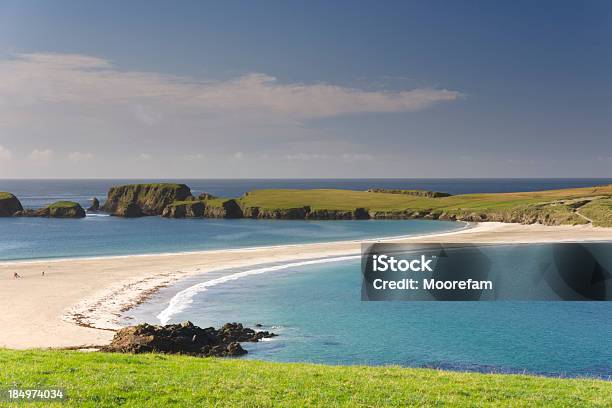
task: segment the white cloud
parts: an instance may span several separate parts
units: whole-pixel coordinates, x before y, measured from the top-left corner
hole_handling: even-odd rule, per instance
[[[36,162],[46,162],[52,158],[54,154],[53,150],[48,149],[42,150],[34,149],[28,156],[29,159]]]
[[[301,161],[320,160],[324,160],[331,159],[333,156],[327,154],[309,153],[295,153],[291,154],[284,155],[284,159],[292,161]]]
[[[0,160],[10,160],[12,157],[12,151],[7,148],[1,145],[0,146]]]
[[[396,91],[369,91],[327,84],[280,83],[275,77],[259,73],[252,73],[226,81],[207,81],[148,72],[124,71],[114,68],[110,61],[90,56],[65,54],[20,54],[16,58],[0,60],[0,106],[7,108],[24,108],[49,104],[78,104],[82,109],[95,106],[123,106],[136,119],[151,127],[168,114],[205,114],[239,112],[249,115],[276,115],[298,119],[327,117],[368,112],[399,112],[420,110],[439,102],[455,100],[462,96],[459,92],[443,89],[420,89]]]
[[[350,161],[369,161],[373,159],[373,157],[371,154],[363,153],[343,153],[341,156],[343,160]]]
[[[460,92],[443,89],[422,89],[387,91],[360,89],[324,83],[286,83],[266,74],[251,73],[226,80],[212,80],[120,69],[110,61],[92,56],[68,54],[21,54],[11,58],[0,58],[0,134],[13,151],[33,152],[28,156],[32,161],[53,162],[53,168],[42,168],[22,163],[10,167],[13,174],[35,176],[64,176],[72,174],[72,163],[98,158],[97,166],[86,169],[88,176],[152,175],[155,170],[165,177],[183,174],[191,166],[211,166],[211,170],[228,174],[222,164],[232,159],[238,176],[240,171],[253,172],[252,161],[258,160],[257,174],[267,169],[276,172],[278,164],[289,165],[290,159],[309,166],[308,160],[319,160],[332,175],[333,166],[368,159],[352,155],[342,157],[342,152],[364,151],[372,142],[354,139],[351,132],[335,131],[312,121],[317,119],[377,112],[411,112],[461,98]],[[135,159],[144,161],[154,159],[148,166],[132,166]],[[380,140],[376,140],[377,147],[386,145]],[[264,152],[271,156],[266,160]]]
[[[201,153],[195,153],[191,154],[186,154],[180,157],[183,159],[186,160],[194,160],[192,161],[200,160],[204,159],[205,155]]]
[[[71,161],[76,163],[81,162],[85,162],[93,159],[94,157],[93,153],[88,152],[82,153],[84,152],[70,152],[68,156]]]
[[[366,161],[373,160],[374,157],[370,154],[364,153],[349,153],[335,154],[313,153],[294,153],[290,154],[283,155],[283,159],[291,161],[301,161],[324,160],[342,160],[351,162],[354,161]]]

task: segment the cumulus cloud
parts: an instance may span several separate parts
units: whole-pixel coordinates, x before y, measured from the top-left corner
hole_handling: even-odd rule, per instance
[[[80,152],[76,151],[78,152],[70,152],[68,156],[71,161],[75,163],[84,162],[86,162],[93,159],[94,157],[93,153],[88,152],[82,153],[84,152]]]
[[[291,154],[287,154],[283,156],[284,159],[292,161],[300,161],[321,160],[325,160],[330,159],[334,156],[328,154],[310,153],[293,153]]]
[[[303,161],[326,160],[333,160],[356,161],[368,161],[373,160],[374,157],[370,154],[366,153],[343,153],[339,154],[317,153],[306,153],[303,152],[299,153],[293,153],[282,156],[285,160],[294,161]]]
[[[350,161],[361,161],[363,160],[368,161],[373,160],[373,156],[371,154],[363,153],[343,153],[341,157],[342,157],[343,160]]]
[[[34,149],[28,156],[28,158],[33,161],[38,162],[45,162],[49,160],[53,157],[54,153],[52,149],[46,149],[42,150]]]
[[[0,146],[0,160],[10,160],[12,157],[12,151],[7,148],[1,145]]]

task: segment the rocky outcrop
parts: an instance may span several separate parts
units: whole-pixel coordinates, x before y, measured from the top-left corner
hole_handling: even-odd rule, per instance
[[[98,212],[100,209],[100,205],[99,200],[95,197],[94,196],[92,200],[92,204],[87,210],[87,211],[94,212]]]
[[[224,199],[211,199],[200,201],[185,201],[175,202],[167,206],[163,211],[162,216],[170,218],[198,218],[202,217],[207,218],[242,218],[243,214],[241,208],[234,199],[222,200]]]
[[[125,328],[118,331],[109,345],[102,348],[101,351],[110,352],[133,353],[148,353],[183,354],[204,357],[214,356],[219,357],[244,355],[248,352],[241,347],[240,342],[257,342],[264,338],[274,337],[275,334],[264,331],[257,332],[238,323],[228,323],[218,330],[214,328],[201,328],[189,322],[162,326],[142,324]]]
[[[218,199],[214,200],[208,200],[204,201],[205,206],[204,211],[204,217],[211,218],[243,218],[244,216],[241,208],[238,204],[235,199],[231,199],[225,200]]]
[[[217,198],[217,197],[209,193],[206,192],[202,192],[198,197],[199,200],[208,200]]]
[[[306,215],[306,219],[313,220],[348,220],[369,219],[370,216],[367,210],[363,208],[358,208],[354,210],[336,210],[318,209],[310,211]]]
[[[292,219],[296,220],[301,219],[306,219],[307,214],[310,212],[310,207],[304,206],[305,207],[293,208],[271,209],[267,209],[256,207],[246,207],[242,209],[243,214],[245,218],[275,219]]]
[[[79,203],[68,201],[59,201],[48,206],[37,210],[31,209],[25,209],[14,214],[14,216],[31,217],[62,218],[82,218],[86,216],[86,213]]]
[[[23,208],[18,198],[12,194],[7,192],[0,192],[0,217],[8,217],[12,216],[16,213],[23,211]]]
[[[137,184],[112,187],[109,191],[103,210],[113,215],[127,217],[134,217],[154,215],[161,215],[167,206],[176,201],[184,201],[191,197],[191,191],[185,184],[179,184],[161,183],[159,184]]]
[[[192,218],[203,217],[204,213],[204,203],[201,201],[183,201],[181,202],[176,202],[169,205],[163,210],[162,216],[169,218]]]
[[[357,208],[353,210],[314,209],[308,206],[302,207],[278,209],[268,209],[257,207],[243,207],[242,211],[245,218],[266,219],[281,219],[304,220],[344,220],[369,219],[370,215],[367,209],[363,208]]]
[[[443,197],[447,197],[451,196],[451,194],[440,192],[425,190],[413,189],[409,190],[397,189],[372,188],[371,188],[366,192],[379,193],[398,194],[411,195],[421,197],[438,198]]]

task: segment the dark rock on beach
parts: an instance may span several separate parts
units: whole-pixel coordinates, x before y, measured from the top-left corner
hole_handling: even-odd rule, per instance
[[[7,192],[0,192],[0,217],[8,217],[12,216],[16,213],[24,210],[18,198],[12,194]]]
[[[201,328],[189,322],[162,326],[143,324],[128,327],[118,331],[109,345],[102,348],[101,351],[110,352],[133,353],[148,353],[181,354],[205,357],[217,356],[215,357],[238,356],[248,353],[241,347],[240,342],[257,342],[264,338],[274,337],[275,334],[264,331],[255,331],[238,323],[227,323],[219,329],[211,328]]]

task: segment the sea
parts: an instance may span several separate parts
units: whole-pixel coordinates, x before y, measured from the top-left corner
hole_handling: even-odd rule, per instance
[[[124,315],[125,324],[191,321],[201,326],[218,326],[229,321],[238,321],[250,326],[259,325],[280,335],[269,341],[245,344],[249,354],[243,358],[276,361],[301,361],[330,364],[396,365],[482,372],[523,373],[551,376],[612,378],[612,302],[364,302],[360,300],[361,274],[358,258],[320,260],[315,263],[294,262],[220,271],[190,278],[160,291],[148,301]],[[466,224],[444,221],[414,220],[308,221],[258,220],[166,219],[158,217],[123,219],[100,214],[89,214],[85,219],[0,218],[0,261],[14,261],[174,252],[347,240],[356,240],[441,232],[464,228]],[[359,190],[370,188],[426,189],[451,193],[512,192],[612,184],[612,179],[384,179],[112,180],[0,180],[0,190],[15,193],[26,208],[36,208],[58,200],[74,200],[87,207],[95,196],[103,202],[109,186],[139,182],[180,181],[190,186],[195,195],[204,192],[225,197],[237,197],[252,189],[275,188],[333,188]]]

